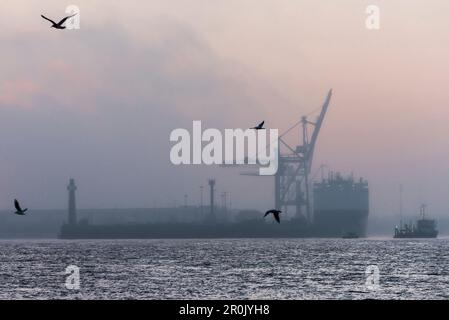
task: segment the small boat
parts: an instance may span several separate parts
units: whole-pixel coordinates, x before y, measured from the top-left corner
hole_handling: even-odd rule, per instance
[[[400,227],[396,226],[395,231],[394,238],[436,238],[438,234],[438,230],[436,228],[436,224],[435,220],[431,219],[425,219],[425,205],[422,205],[420,208],[421,219],[417,220],[417,224],[406,224],[405,223],[403,227],[401,222]]]
[[[342,237],[344,239],[354,239],[359,238],[359,235],[357,233],[353,232],[349,232],[345,233]]]

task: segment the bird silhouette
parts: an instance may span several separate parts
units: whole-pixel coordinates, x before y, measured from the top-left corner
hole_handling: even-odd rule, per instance
[[[23,209],[21,207],[17,199],[14,200],[14,205],[16,210],[15,214],[20,215],[25,215],[25,213],[28,209],[27,208]]]
[[[56,29],[66,29],[66,28],[63,24],[69,19],[75,16],[76,14],[76,13],[72,15],[64,18],[60,21],[57,23],[54,21],[48,18],[43,15],[40,16],[46,20],[50,21],[52,24],[51,28],[52,27]]]
[[[280,218],[279,214],[283,212],[282,211],[274,209],[267,211],[264,216],[264,218],[270,214],[273,214],[273,216],[278,223],[280,223]]]
[[[265,128],[263,128],[264,122],[263,120],[262,122],[255,127],[250,128],[250,129],[261,130]]]

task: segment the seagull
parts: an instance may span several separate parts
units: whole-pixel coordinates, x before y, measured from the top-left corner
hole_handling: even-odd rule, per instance
[[[263,128],[264,122],[263,120],[260,124],[255,127],[249,129],[261,130],[266,128]]]
[[[274,209],[267,211],[264,216],[264,218],[270,214],[273,214],[274,217],[277,222],[280,223],[280,218],[279,214],[283,212],[282,211]]]
[[[14,213],[16,214],[19,215],[25,215],[25,212],[29,209],[26,209],[28,208],[22,209],[17,199],[15,199],[14,202],[15,209],[18,210]]]
[[[64,18],[60,21],[57,23],[54,21],[48,18],[43,15],[40,16],[46,20],[50,21],[52,24],[51,28],[52,27],[56,29],[66,29],[66,27],[62,25],[66,22],[66,20],[71,18],[75,16],[77,14],[75,13],[74,15],[68,16]]]

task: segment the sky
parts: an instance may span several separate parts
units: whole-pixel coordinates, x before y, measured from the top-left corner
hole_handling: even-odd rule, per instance
[[[247,128],[265,119],[267,127],[284,131],[306,114],[320,107],[329,88],[334,94],[317,144],[313,172],[323,163],[333,170],[367,179],[370,185],[371,215],[398,215],[399,184],[403,185],[404,212],[415,215],[421,203],[427,203],[431,214],[446,217],[449,207],[447,182],[449,178],[449,98],[447,92],[449,80],[449,2],[434,0],[345,1],[253,0],[91,1],[3,0],[0,13],[0,209],[9,209],[17,196],[30,208],[65,208],[67,204],[66,186],[70,177],[76,178],[78,186],[78,206],[82,208],[119,208],[180,205],[188,194],[188,204],[199,204],[200,185],[207,185],[207,178],[216,177],[218,193],[226,191],[231,194],[232,207],[264,209],[273,206],[273,178],[240,176],[240,170],[203,166],[173,166],[170,161],[170,132],[177,128],[191,129],[193,120],[201,120],[205,128]],[[65,15],[66,6],[75,4],[80,8],[80,30],[53,30],[40,14],[57,20]],[[368,30],[365,25],[367,5],[380,7],[380,30]],[[287,139],[293,144],[300,132],[295,130]]]

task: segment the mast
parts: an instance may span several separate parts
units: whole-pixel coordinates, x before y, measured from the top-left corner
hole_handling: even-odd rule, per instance
[[[420,208],[420,214],[423,220],[425,219],[425,211],[426,205],[424,204],[422,204]]]
[[[402,229],[403,210],[402,197],[403,199],[403,188],[402,184],[400,184],[399,189],[399,206],[400,222],[400,229]]]

